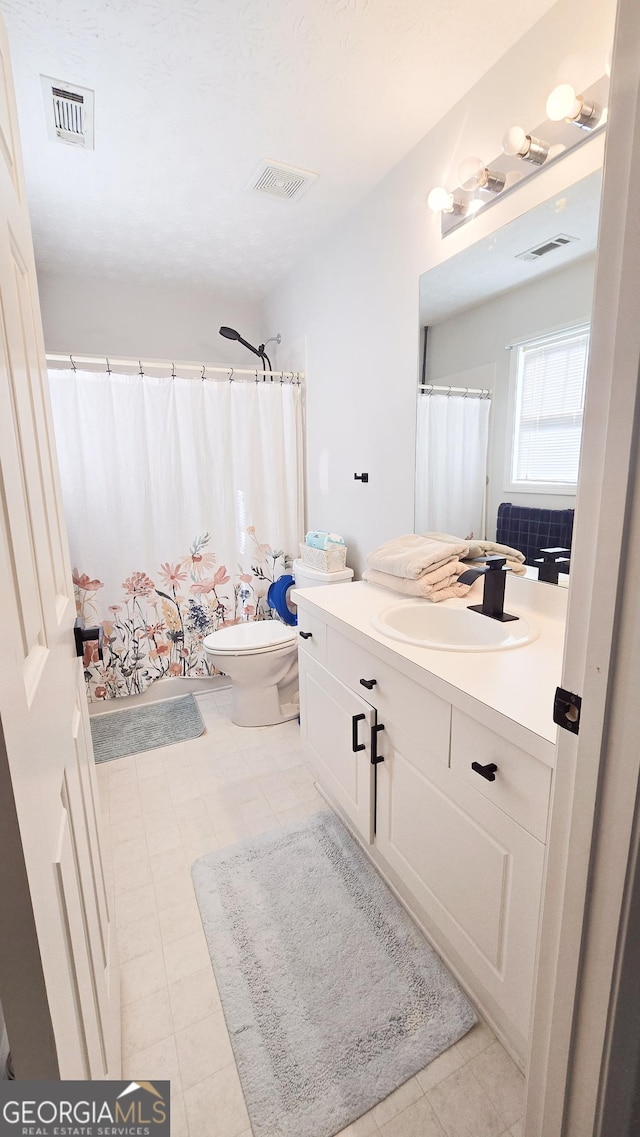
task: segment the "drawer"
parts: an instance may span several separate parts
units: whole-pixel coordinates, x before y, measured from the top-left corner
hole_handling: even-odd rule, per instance
[[[454,772],[539,840],[545,843],[546,837],[552,772],[549,767],[454,707],[451,728],[451,767]],[[484,766],[492,763],[497,766],[494,781],[490,781],[472,769],[473,761]]]
[[[451,707],[448,703],[332,629],[327,628],[326,667],[348,687],[374,706],[378,712],[378,720],[387,727],[391,739],[391,723],[395,729],[393,735],[396,745],[403,745],[402,736],[417,746],[419,753],[424,753],[442,763],[448,764]],[[370,689],[361,683],[362,679],[376,681]]]
[[[326,640],[327,628],[324,622],[306,609],[302,605],[298,605],[298,648],[324,665],[326,654]]]

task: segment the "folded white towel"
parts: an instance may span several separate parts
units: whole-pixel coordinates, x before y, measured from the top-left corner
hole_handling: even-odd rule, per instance
[[[464,559],[476,559],[484,556],[493,555],[505,556],[507,560],[522,564],[526,556],[519,550],[496,542],[483,540],[475,540],[471,538],[466,542],[469,550]],[[448,544],[462,539],[445,533],[429,532],[425,537]]]
[[[458,576],[465,569],[465,565],[458,561],[454,561],[431,574],[413,579],[385,573],[372,569],[367,569],[363,574],[363,579],[368,582],[391,590],[405,596],[414,596],[428,599],[435,602],[450,598],[464,596],[472,585],[458,583]]]
[[[432,573],[442,567],[456,563],[460,558],[468,555],[468,544],[456,538],[446,542],[414,534],[409,534],[386,542],[367,557],[367,565],[369,569],[390,575],[413,580],[426,576],[430,578]]]

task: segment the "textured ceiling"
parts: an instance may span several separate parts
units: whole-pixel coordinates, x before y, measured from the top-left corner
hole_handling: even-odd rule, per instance
[[[0,0],[10,37],[37,260],[40,269],[144,278],[217,287],[257,299],[369,190],[554,2],[549,0],[395,0],[54,0]],[[83,152],[47,139],[39,74],[96,89],[95,152]],[[321,176],[298,203],[246,192],[246,184],[265,156],[317,172]]]

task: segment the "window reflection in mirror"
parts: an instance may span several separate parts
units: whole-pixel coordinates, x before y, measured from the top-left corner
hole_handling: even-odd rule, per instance
[[[570,548],[583,411],[601,182],[598,171],[425,274],[420,278],[421,372],[417,411],[415,530],[420,533],[436,531],[503,542],[523,551],[533,577],[543,548]]]

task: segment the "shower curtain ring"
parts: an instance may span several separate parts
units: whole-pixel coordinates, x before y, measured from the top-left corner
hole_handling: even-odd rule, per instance
[[[466,399],[469,393],[469,388],[467,387],[466,386],[465,391],[463,397],[464,398]]]
[[[106,357],[106,371],[109,376],[111,373],[108,357]]]
[[[174,379],[176,378],[175,364],[172,362],[171,378]]]
[[[202,382],[204,382],[206,377],[206,370],[205,365],[202,365],[202,371],[201,378]]]
[[[233,367],[230,367],[229,379],[229,383],[234,381],[233,375],[234,377],[234,371]]]
[[[70,360],[72,368],[74,372],[77,370],[76,365],[71,355],[70,356]]]
[[[141,362],[141,360],[139,360],[139,373],[141,377],[144,377],[144,374]]]
[[[450,397],[452,389],[452,386],[449,386],[447,393],[447,398]]]
[[[255,379],[256,385],[258,382],[258,372],[256,368],[255,373]]]

